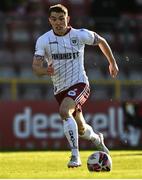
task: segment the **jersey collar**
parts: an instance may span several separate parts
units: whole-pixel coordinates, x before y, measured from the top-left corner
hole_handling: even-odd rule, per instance
[[[52,29],[54,34],[57,36],[64,36],[70,32],[71,28],[71,27],[70,25],[67,29],[67,30],[64,35],[59,35],[55,33],[53,29]]]

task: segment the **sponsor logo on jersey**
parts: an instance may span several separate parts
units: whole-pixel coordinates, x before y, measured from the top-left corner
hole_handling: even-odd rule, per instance
[[[62,53],[56,54],[52,54],[52,59],[56,60],[60,60],[59,59],[61,60],[68,59],[77,59],[75,58],[79,57],[79,52],[75,52],[71,53]]]

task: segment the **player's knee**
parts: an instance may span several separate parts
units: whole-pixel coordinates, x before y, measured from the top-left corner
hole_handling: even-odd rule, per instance
[[[69,117],[70,115],[69,114],[69,110],[65,108],[60,108],[59,111],[59,113],[62,119],[65,119]]]
[[[85,132],[85,127],[83,126],[78,126],[78,131],[79,135],[83,135]]]

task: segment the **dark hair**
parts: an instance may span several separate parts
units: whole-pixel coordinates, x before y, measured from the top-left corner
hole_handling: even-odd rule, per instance
[[[68,10],[64,5],[60,4],[55,4],[57,5],[50,6],[48,13],[49,18],[51,14],[51,12],[60,12],[58,13],[62,12],[66,15],[68,15]]]

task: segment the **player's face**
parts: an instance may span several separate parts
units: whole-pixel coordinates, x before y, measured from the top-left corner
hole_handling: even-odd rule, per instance
[[[49,21],[55,33],[59,35],[64,35],[66,32],[68,28],[69,18],[70,17],[61,12],[59,13],[55,12],[51,12],[51,14],[49,18]]]

